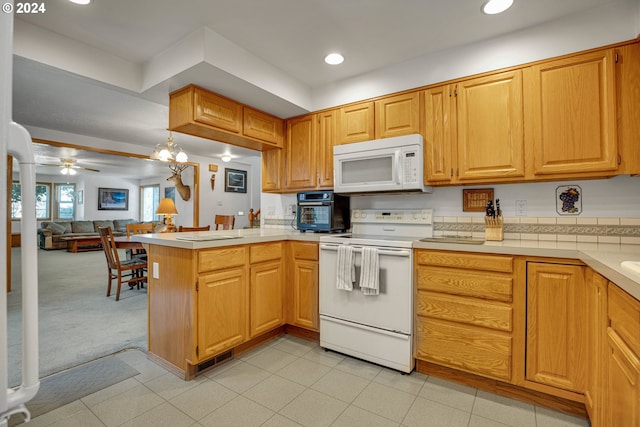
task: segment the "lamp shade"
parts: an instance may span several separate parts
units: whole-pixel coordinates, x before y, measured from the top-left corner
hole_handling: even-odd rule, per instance
[[[161,199],[158,206],[156,210],[156,214],[163,215],[174,215],[178,214],[178,212],[172,199],[170,198],[164,198],[162,199]]]

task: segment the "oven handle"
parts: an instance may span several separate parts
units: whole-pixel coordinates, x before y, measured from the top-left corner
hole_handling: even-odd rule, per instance
[[[393,256],[404,257],[410,257],[412,251],[407,250],[383,249],[378,249],[378,253],[381,255]],[[326,250],[337,251],[340,245],[321,244],[320,247],[321,250]],[[362,246],[357,246],[353,245],[354,251],[356,253],[362,253]]]
[[[328,206],[332,203],[330,202],[326,202],[318,201],[316,202],[299,202],[298,205],[302,207],[309,206]]]

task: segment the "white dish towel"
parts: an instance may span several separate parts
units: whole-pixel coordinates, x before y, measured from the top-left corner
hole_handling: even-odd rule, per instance
[[[355,264],[353,247],[348,245],[339,245],[337,253],[336,286],[338,290],[352,291],[355,280]]]
[[[379,258],[378,249],[374,247],[362,247],[362,257],[360,281],[360,286],[361,290],[364,295],[379,295]]]

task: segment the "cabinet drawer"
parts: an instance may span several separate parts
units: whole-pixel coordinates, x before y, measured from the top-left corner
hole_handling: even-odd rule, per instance
[[[470,269],[491,271],[507,273],[513,272],[513,256],[489,255],[442,251],[430,251],[418,250],[416,256],[416,262],[420,265],[426,264],[440,266],[453,267],[463,269]]]
[[[512,331],[512,308],[505,304],[491,302],[455,296],[436,294],[423,291],[419,291],[416,309],[418,315],[484,327],[508,332]]]
[[[291,242],[292,252],[294,259],[300,259],[305,260],[318,261],[319,257],[318,250],[318,243],[309,243]]]
[[[198,256],[198,271],[202,272],[241,266],[245,266],[247,250],[245,246],[234,246],[217,249],[199,251]]]
[[[280,260],[282,256],[282,243],[279,242],[275,243],[255,244],[250,246],[250,263],[253,264],[266,261],[275,260]]]
[[[608,315],[611,322],[611,327],[625,342],[636,354],[640,354],[640,303],[617,286],[609,282],[608,291]]]
[[[417,267],[416,282],[418,290],[426,290],[457,295],[462,295],[507,302],[512,302],[513,277],[499,274],[493,274],[486,272],[468,271],[438,267],[424,266]]]
[[[418,317],[417,324],[417,344],[416,357],[430,362],[476,374],[506,381],[511,381],[511,355],[512,341],[511,337],[505,334],[460,326],[436,320]]]

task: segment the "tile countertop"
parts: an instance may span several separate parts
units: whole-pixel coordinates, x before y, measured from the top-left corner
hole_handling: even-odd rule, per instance
[[[579,259],[640,301],[640,275],[620,267],[622,261],[640,261],[640,245],[628,245],[520,240],[505,240],[503,241],[488,241],[481,245],[460,243],[414,242],[413,248],[501,254],[546,257]],[[131,240],[151,244],[189,249],[202,249],[244,244],[264,243],[272,241],[287,240],[318,242],[323,233],[304,233],[294,230],[257,228],[259,229],[245,229],[176,233],[144,234],[132,236]],[[225,236],[233,238],[218,240],[205,240],[201,241],[179,240],[186,238],[214,238]]]
[[[640,261],[640,245],[627,245],[588,243],[515,240],[505,240],[503,241],[488,241],[481,245],[453,243],[415,242],[413,248],[446,250],[531,256],[578,259],[620,287],[638,300],[640,300],[640,275],[621,267],[621,261]]]

